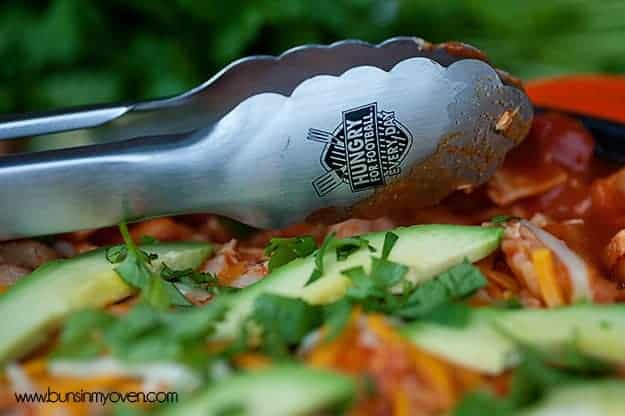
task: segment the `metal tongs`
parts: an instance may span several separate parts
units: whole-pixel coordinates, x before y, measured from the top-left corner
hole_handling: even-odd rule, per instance
[[[0,120],[0,140],[89,128],[99,137],[116,141],[101,144],[0,157],[0,240],[112,225],[122,221],[182,213],[209,212],[224,215],[257,227],[270,228],[290,224],[326,207],[341,213],[355,208],[380,207],[406,198],[426,205],[458,188],[476,185],[488,180],[507,152],[524,138],[532,120],[532,108],[524,92],[512,78],[488,65],[480,51],[460,43],[433,45],[414,37],[399,37],[377,45],[350,40],[326,46],[312,45],[295,48],[278,57],[256,56],[234,62],[200,86],[176,97],[147,102],[71,109]]]

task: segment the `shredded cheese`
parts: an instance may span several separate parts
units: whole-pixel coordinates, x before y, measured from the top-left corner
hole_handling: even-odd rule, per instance
[[[271,364],[271,360],[267,356],[257,353],[248,352],[239,355],[234,358],[234,361],[237,366],[250,370],[251,369],[258,369],[266,367]]]
[[[567,269],[572,287],[572,301],[585,301],[592,300],[593,296],[590,283],[590,276],[584,260],[571,250],[565,243],[546,231],[525,220],[521,220],[521,224],[530,230],[557,258]]]
[[[393,393],[393,416],[410,416],[411,413],[410,408],[410,404],[407,396],[405,392],[400,388]]]
[[[532,250],[531,254],[532,262],[537,275],[540,289],[543,298],[548,307],[557,307],[565,304],[564,298],[559,286],[555,272],[551,250],[544,248]]]
[[[486,277],[490,280],[497,284],[503,288],[509,290],[513,292],[518,292],[520,289],[519,284],[513,278],[506,274],[501,272],[490,269],[486,269],[481,271],[486,275]]]
[[[440,398],[443,402],[445,407],[450,406],[455,402],[456,396],[452,375],[453,371],[449,366],[440,359],[436,358],[417,348],[411,348],[411,357],[414,361],[417,372],[423,376],[439,393]]]

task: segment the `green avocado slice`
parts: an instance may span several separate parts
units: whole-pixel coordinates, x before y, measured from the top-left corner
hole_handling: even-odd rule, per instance
[[[174,416],[178,415],[193,416],[204,416],[232,414],[263,416],[282,416],[311,414],[316,411],[330,410],[334,407],[348,404],[355,395],[356,383],[351,377],[326,370],[317,369],[294,364],[272,366],[265,369],[234,375],[215,384],[207,389],[177,405],[171,406],[159,414],[159,416]]]
[[[491,308],[480,308],[473,311],[468,326],[461,328],[444,326],[429,322],[418,322],[405,327],[401,332],[418,346],[424,349],[460,365],[487,373],[497,374],[518,363],[519,357],[517,346],[517,341],[548,352],[556,353],[573,342],[582,353],[611,362],[625,362],[625,305],[604,305],[581,304],[555,309],[529,309],[507,310]]]
[[[29,275],[25,276],[6,292],[0,295],[0,315],[2,319],[0,326],[0,365],[23,356],[48,338],[51,332],[67,315],[76,310],[84,308],[98,308],[118,301],[133,293],[133,289],[120,278],[113,269],[113,265],[105,258],[105,249],[101,248],[69,259],[58,260],[44,264]],[[162,262],[175,269],[198,268],[211,252],[212,248],[208,243],[163,243],[140,247],[147,252],[157,254],[159,258],[153,262],[156,268]]]
[[[619,416],[623,414],[625,407],[625,382],[614,380],[604,380],[560,387],[551,392],[541,401],[529,409],[516,413],[516,416],[557,416],[561,415],[610,416]]]
[[[231,296],[229,301],[231,306],[225,320],[218,326],[216,337],[222,339],[234,338],[241,324],[251,312],[256,298],[264,293],[269,293],[301,298],[312,304],[326,304],[341,299],[351,282],[341,272],[352,267],[361,266],[368,272],[371,264],[371,255],[380,256],[386,232],[378,232],[362,235],[377,252],[372,253],[365,246],[341,261],[337,260],[336,250],[328,250],[324,257],[324,273],[319,279],[310,284],[306,285],[315,267],[314,254],[307,257],[297,259],[275,270],[263,279],[256,283]],[[455,225],[418,225],[391,230],[399,237],[389,256],[388,260],[409,266],[408,278],[415,283],[424,282],[460,263],[465,259],[477,261],[487,256],[498,248],[503,230],[498,227],[465,226]]]

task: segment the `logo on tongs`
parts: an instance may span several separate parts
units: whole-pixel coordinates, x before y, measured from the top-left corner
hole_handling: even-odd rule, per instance
[[[412,136],[407,128],[397,121],[393,111],[378,111],[377,103],[372,103],[363,106],[347,110],[342,113],[342,121],[332,132],[313,128],[309,129],[307,139],[325,144],[320,161],[326,173],[313,180],[312,185],[318,195],[322,197],[344,183],[349,185],[352,192],[367,190],[385,184],[387,179],[401,173],[401,163],[411,148]]]

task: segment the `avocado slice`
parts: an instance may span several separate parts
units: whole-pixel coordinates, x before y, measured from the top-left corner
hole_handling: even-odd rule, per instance
[[[557,352],[572,342],[585,354],[611,362],[625,362],[625,305],[605,305],[580,304],[556,309],[529,309],[507,310],[492,308],[480,308],[472,311],[469,324],[461,329],[428,322],[418,322],[405,327],[401,332],[418,346],[432,353],[443,357],[457,364],[491,374],[497,374],[517,364],[519,357],[515,340],[545,351]]]
[[[568,415],[605,416],[622,416],[625,408],[625,381],[608,380],[563,386],[558,388],[551,392],[541,401],[529,409],[519,412],[516,416],[555,416]]]
[[[21,279],[6,292],[0,295],[0,316],[6,317],[0,327],[0,365],[22,356],[47,339],[51,330],[71,312],[86,307],[98,308],[113,303],[130,295],[134,291],[116,273],[105,257],[105,247],[69,259],[57,260],[45,264]],[[210,244],[190,242],[191,243],[163,243],[140,247],[147,252],[157,254],[159,258],[152,263],[157,267],[163,262],[175,269],[198,268],[212,251]]]
[[[351,377],[326,370],[317,369],[294,364],[273,366],[260,370],[238,374],[217,382],[207,389],[177,405],[171,406],[160,412],[158,416],[174,416],[178,415],[193,416],[203,416],[233,414],[264,416],[297,415],[310,414],[316,411],[321,411],[348,404],[355,395],[356,383]]]
[[[361,266],[369,271],[371,263],[371,255],[380,256],[386,232],[378,232],[362,235],[377,252],[371,253],[368,248],[361,248],[342,261],[337,260],[335,250],[328,250],[324,257],[324,273],[322,277],[310,284],[306,285],[315,267],[314,254],[307,257],[297,259],[277,269],[258,282],[231,296],[229,301],[231,306],[226,318],[217,328],[216,338],[225,339],[235,337],[242,322],[251,312],[255,298],[264,293],[270,293],[293,297],[299,297],[312,304],[326,304],[341,299],[351,282],[341,272],[352,267]],[[399,237],[389,256],[388,260],[410,266],[407,278],[416,283],[424,282],[460,263],[466,258],[470,261],[477,261],[487,256],[498,248],[503,230],[498,227],[490,227],[447,225],[418,225],[391,230]]]

